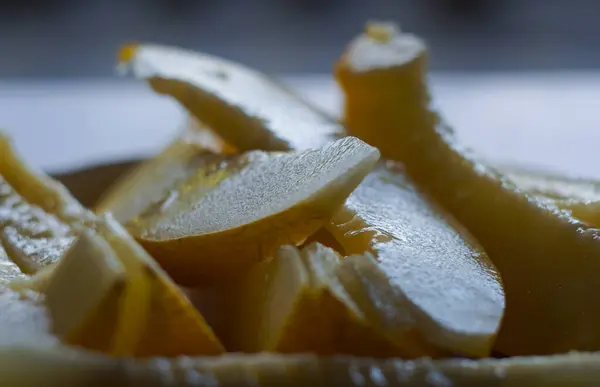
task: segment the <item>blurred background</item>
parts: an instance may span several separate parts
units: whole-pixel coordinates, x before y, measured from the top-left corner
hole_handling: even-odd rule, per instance
[[[400,20],[404,29],[424,36],[433,49],[432,67],[436,70],[476,71],[506,70],[588,69],[600,67],[600,55],[596,38],[600,33],[600,3],[596,0],[11,0],[2,0],[0,4],[0,46],[2,50],[0,73],[3,77],[111,76],[115,48],[125,41],[134,40],[173,44],[206,51],[246,63],[269,72],[286,73],[327,71],[345,43],[360,30],[366,18]]]
[[[432,86],[437,103],[468,144],[487,157],[505,163],[518,163],[600,177],[600,171],[593,161],[600,143],[599,118],[595,113],[600,96],[600,52],[597,39],[600,35],[600,1],[596,0],[10,0],[0,0],[0,126],[10,132],[27,159],[49,170],[71,169],[98,162],[148,155],[162,146],[181,124],[185,113],[173,102],[150,92],[142,82],[114,77],[115,51],[126,41],[145,41],[177,45],[229,58],[281,77],[301,94],[334,113],[340,113],[341,96],[329,74],[333,63],[351,38],[360,32],[366,20],[379,19],[400,21],[402,29],[422,35],[431,47]]]

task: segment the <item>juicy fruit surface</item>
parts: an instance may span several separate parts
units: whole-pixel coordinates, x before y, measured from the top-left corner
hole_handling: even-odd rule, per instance
[[[16,152],[10,139],[0,129],[0,174],[12,189],[20,195],[32,205],[40,208],[46,212],[54,214],[62,221],[71,225],[84,225],[91,220],[92,214],[80,205],[61,184],[39,171],[29,166]]]
[[[0,287],[2,287],[14,280],[22,279],[26,277],[26,276],[21,270],[16,263],[12,261],[4,249],[0,246]]]
[[[329,228],[341,243],[348,254],[359,254],[365,251],[365,245],[378,261],[378,268],[392,287],[402,294],[405,304],[396,306],[397,329],[401,330],[415,325],[425,340],[442,347],[473,354],[483,355],[489,350],[503,314],[504,300],[501,282],[493,266],[483,251],[473,240],[469,240],[466,233],[461,233],[461,227],[425,198],[414,186],[406,176],[394,172],[388,167],[379,165],[348,198],[345,208],[333,220]],[[370,286],[383,286],[384,282]]]
[[[397,298],[416,297],[395,306],[403,306],[407,318],[395,320],[395,325],[383,317],[386,311],[382,309],[373,316],[388,321],[389,334],[395,337],[396,341],[407,342],[409,335],[413,341],[403,346],[414,356],[428,351],[430,347],[415,330],[416,313],[428,322],[422,337],[435,333],[435,344],[451,351],[484,356],[488,351],[499,325],[504,305],[500,280],[482,249],[472,242],[468,234],[425,199],[421,199],[399,171],[381,173],[386,167],[378,167],[379,174],[370,173],[365,180],[380,185],[374,188],[363,182],[356,190],[367,193],[382,189],[383,193],[374,193],[377,200],[372,200],[369,195],[353,194],[349,202],[355,208],[342,210],[328,230],[336,236],[346,253],[361,253],[369,251],[382,255],[380,269],[387,274],[376,278],[379,283],[367,283],[362,286],[388,288],[387,281],[393,280],[392,291],[386,293],[387,297]],[[184,63],[187,70],[179,70],[183,65],[168,67],[169,60],[159,58],[161,51],[153,48],[144,55],[144,45],[131,52],[134,58],[125,58],[133,64],[135,74],[151,80],[161,76],[159,69],[164,68],[164,78],[179,79],[179,89],[172,87],[155,88],[176,98],[203,122],[211,123],[212,129],[237,148],[285,149],[302,150],[307,144],[298,140],[298,136],[302,136],[320,145],[344,133],[341,127],[332,132],[329,119],[316,110],[261,74],[225,61],[202,55],[177,54],[177,63]],[[289,127],[276,120],[265,120],[258,125],[254,120],[257,109],[267,118],[283,112],[301,122],[304,114],[319,115],[320,126],[316,125],[308,132],[294,125],[295,133],[290,132]],[[258,95],[238,94],[238,90],[247,86],[246,82],[251,82],[272,95],[279,95],[285,104],[274,104]],[[206,67],[213,66],[235,75],[225,81],[214,81],[206,75],[190,75],[191,70]],[[214,112],[199,107],[204,95],[212,95],[212,101],[229,120],[212,121]],[[407,235],[411,221],[418,221],[422,227]],[[383,182],[385,179],[396,179],[405,189]],[[404,46],[409,52],[417,47],[416,41]],[[411,208],[412,217],[401,212]],[[406,347],[424,347],[414,352]],[[175,48],[163,52],[180,53]],[[451,291],[442,291],[445,283]],[[478,311],[479,300],[484,307]],[[420,235],[421,228],[428,232]],[[412,277],[404,279],[407,273]]]
[[[591,226],[596,227],[600,226],[600,182],[587,179],[579,178],[547,172],[506,167],[500,169],[501,173],[508,179],[515,184],[517,188],[535,197],[540,201],[545,201],[563,210],[567,210],[574,218],[579,219]]]
[[[201,155],[206,155],[206,160],[211,160],[208,153],[223,154],[233,153],[230,147],[221,142],[214,134],[191,118],[186,125],[173,141],[155,157],[142,163],[131,171],[125,174],[103,194],[99,202],[95,206],[97,213],[111,212],[119,222],[124,223],[136,217],[151,204],[163,198],[164,192],[177,182],[191,176],[195,170],[201,167],[203,162]]]
[[[351,174],[356,169],[365,170],[377,160],[377,151],[354,139],[344,139],[320,149],[297,154],[280,154],[270,155],[259,152],[253,153],[231,160],[222,159],[212,163],[206,169],[214,168],[221,177],[216,178],[217,182],[212,190],[196,192],[194,180],[183,183],[191,192],[170,194],[182,197],[181,201],[175,200],[171,206],[165,202],[155,218],[156,212],[145,214],[138,221],[146,226],[141,236],[148,239],[162,239],[175,238],[193,234],[218,233],[242,225],[252,223],[288,209],[292,206],[306,201],[314,194],[329,184],[333,185],[346,179],[346,173]],[[193,198],[198,198],[199,202],[194,202]],[[349,179],[357,180],[350,175]]]
[[[326,223],[377,160],[378,151],[353,138],[346,138],[326,145],[321,148],[296,154],[270,154],[254,152],[237,156],[200,155],[198,159],[199,167],[194,168],[187,179],[183,179],[171,186],[164,197],[127,223],[128,228],[177,281],[188,285],[199,284],[201,280],[208,281],[213,277],[233,276],[247,270],[249,266],[265,258],[279,245],[300,243]]]
[[[181,291],[135,241],[110,217],[97,219],[97,231],[84,231],[49,274],[29,288],[41,293],[42,305],[47,311],[52,326],[51,333],[67,344],[119,356],[145,357],[150,356],[211,355],[223,353],[223,347],[203,318]]]
[[[221,344],[203,318],[181,291],[145,251],[118,225],[116,221],[108,217],[100,226],[101,233],[121,260],[128,272],[130,280],[141,274],[144,282],[134,282],[132,286],[141,286],[139,290],[134,289],[130,294],[134,296],[132,301],[120,304],[121,310],[121,326],[135,320],[136,317],[146,315],[147,319],[138,323],[142,329],[134,330],[139,336],[138,343],[133,343],[136,347],[132,354],[138,356],[165,356],[211,354],[218,354],[224,351]],[[129,309],[141,306],[147,309],[133,312]],[[128,339],[126,328],[123,338]],[[126,290],[124,297],[128,295]],[[140,296],[134,297],[142,292]]]
[[[299,353],[310,352],[323,355],[346,354],[376,356],[390,356],[401,353],[391,342],[377,333],[365,320],[361,312],[339,282],[335,273],[341,259],[335,251],[314,242],[300,250],[291,246],[281,247],[272,259],[258,265],[250,271],[234,294],[231,321],[245,321],[242,327],[234,323],[224,335],[229,338],[227,342],[229,351],[255,352],[270,351],[282,353]]]
[[[343,132],[343,128],[312,108],[307,106],[299,97],[295,96],[269,78],[247,67],[205,54],[197,53],[172,47],[144,44],[145,45],[124,46],[120,54],[120,62],[124,65],[130,67],[136,76],[148,80],[155,91],[173,96],[192,113],[211,128],[215,129],[226,142],[241,150],[266,149],[270,150],[307,149],[321,146],[327,141]],[[274,128],[271,134],[265,134],[263,127]]]
[[[431,194],[466,226],[486,249],[503,278],[507,307],[497,345],[501,352],[509,355],[553,353],[575,349],[592,350],[600,348],[600,333],[595,327],[600,319],[600,301],[591,290],[598,285],[596,273],[600,270],[600,245],[597,232],[556,205],[520,190],[509,178],[484,165],[458,143],[452,132],[430,106],[425,77],[425,46],[415,55],[394,65],[379,66],[364,72],[354,70],[350,64],[352,45],[337,66],[336,74],[345,94],[345,121],[351,133],[380,148],[384,156],[402,161],[411,177]],[[395,50],[395,41],[403,39],[401,33],[392,33],[388,42],[378,43],[384,50]],[[371,39],[367,33],[357,39]]]

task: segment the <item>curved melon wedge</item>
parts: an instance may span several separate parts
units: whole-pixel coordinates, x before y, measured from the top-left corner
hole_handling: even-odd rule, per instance
[[[0,130],[0,271],[5,279],[9,276],[18,277],[34,274],[43,267],[58,261],[73,242],[78,231],[85,228],[93,222],[93,214],[82,207],[61,184],[26,164],[16,152],[8,136]]]
[[[387,23],[367,26],[367,31],[352,42],[336,67],[336,75],[345,94],[345,119],[349,132],[380,148],[385,156],[402,162],[410,176],[458,219],[481,243],[500,272],[505,286],[507,307],[496,349],[507,355],[530,354],[545,354],[575,350],[600,350],[600,299],[594,295],[599,285],[597,274],[600,270],[600,235],[597,229],[554,204],[521,190],[510,178],[483,163],[470,151],[461,145],[450,128],[431,105],[426,77],[426,47],[418,37],[403,33]]]
[[[306,105],[302,99],[294,95],[270,78],[259,72],[239,64],[209,55],[167,46],[147,44],[133,44],[122,47],[119,53],[119,61],[121,66],[139,78],[146,79],[156,92],[173,96],[201,121],[213,130],[229,144],[242,151],[259,149],[272,150],[303,150],[318,147],[344,134],[343,127],[312,107]]]
[[[336,278],[336,271],[341,258],[336,252],[317,243],[313,243],[301,249],[291,246],[280,247],[271,259],[254,267],[235,288],[234,294],[229,300],[230,309],[225,312],[232,314],[222,321],[244,321],[243,325],[232,323],[221,335],[229,351],[254,352],[303,353],[308,352],[324,355],[345,354],[383,357],[402,354],[401,350],[393,346],[391,342],[369,326],[361,312]]]
[[[161,269],[115,220],[107,216],[96,220],[96,231],[84,231],[60,261],[46,272],[29,280],[16,282],[12,288],[20,290],[32,289],[44,295],[43,302],[52,321],[52,333],[68,344],[95,350],[114,355],[144,357],[151,356],[212,355],[223,352],[222,346],[202,317],[180,290]]]
[[[329,220],[378,159],[378,151],[354,138],[345,138],[316,149],[295,154],[254,152],[236,156],[216,155],[206,152],[195,155],[186,176],[168,187],[160,201],[153,203],[138,216],[125,223],[128,229],[177,282],[187,285],[202,285],[220,279],[234,278],[268,256],[280,245],[301,243]],[[172,173],[164,179],[173,179]]]

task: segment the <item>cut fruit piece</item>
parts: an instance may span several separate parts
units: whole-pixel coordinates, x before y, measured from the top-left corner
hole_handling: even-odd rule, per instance
[[[336,74],[345,94],[345,119],[349,132],[379,147],[386,157],[402,161],[408,173],[413,179],[451,212],[468,228],[484,247],[500,271],[505,285],[507,308],[496,348],[505,355],[557,353],[572,350],[600,350],[600,301],[594,291],[598,286],[597,274],[600,270],[600,235],[598,231],[553,204],[522,191],[507,177],[484,165],[471,153],[458,143],[453,133],[430,105],[425,74],[426,47],[419,39],[386,25],[378,25],[387,30],[388,37],[381,42],[368,31],[352,42],[336,68]]]
[[[138,158],[114,163],[96,165],[86,168],[69,171],[53,175],[55,179],[65,186],[78,201],[87,208],[93,208],[98,204],[99,199],[106,195],[108,188],[120,181],[120,179],[130,173],[142,163]]]
[[[143,44],[145,45],[129,45],[122,48],[118,58],[121,65],[130,68],[136,76],[147,80],[156,92],[173,96],[198,118],[212,129],[218,128],[218,134],[229,144],[242,151],[255,149],[282,150],[294,149],[301,150],[318,147],[335,137],[343,134],[343,128],[320,112],[308,106],[298,97],[291,94],[282,86],[262,74],[244,66],[208,55],[166,46]]]
[[[98,213],[111,212],[120,222],[139,207],[137,192],[144,192],[155,189],[152,184],[157,175],[164,173],[164,168],[160,163],[166,163],[169,167],[169,159],[180,152],[185,153],[184,149],[188,147],[203,149],[220,154],[233,154],[237,151],[227,144],[206,126],[197,122],[193,117],[189,117],[187,122],[181,132],[170,145],[157,156],[160,162],[149,160],[144,163],[138,159],[134,159],[117,163],[97,166],[83,170],[74,171],[58,174],[55,178],[66,187],[80,203],[89,208],[96,208]]]
[[[126,277],[125,268],[105,241],[90,231],[84,231],[77,240],[40,286],[35,286],[45,296],[44,301],[51,317],[53,333],[67,342],[76,345],[80,344],[70,337],[76,332],[84,332],[88,334],[93,334],[84,325],[92,313],[105,299],[107,294],[117,287],[123,287]],[[111,322],[104,320],[102,325],[111,326]],[[85,293],[85,297],[80,296]]]
[[[13,281],[26,278],[26,276],[16,264],[11,260],[6,252],[2,247],[2,244],[0,244],[0,289]]]
[[[73,242],[77,231],[92,223],[92,214],[83,208],[59,183],[28,166],[15,152],[7,136],[0,131],[0,248],[9,258],[1,267],[10,269],[14,274],[17,265],[21,273],[33,274],[46,265],[56,262]]]
[[[239,309],[238,313],[232,317],[232,321],[244,321],[243,327],[232,323],[230,334],[235,337],[227,340],[226,344],[228,351],[256,352],[267,351],[278,351],[281,341],[285,339],[288,334],[293,336],[295,332],[290,332],[290,323],[294,318],[298,318],[300,314],[310,301],[310,292],[309,275],[296,248],[287,246],[279,249],[269,261],[257,265],[240,284],[238,292],[239,299],[234,304],[233,310]]]
[[[382,299],[372,298],[365,300],[370,305],[392,304],[395,313],[380,313],[374,320],[386,319],[379,326],[401,343],[410,341],[401,338],[416,330],[424,340],[446,349],[459,349],[468,354],[483,355],[489,350],[502,317],[504,302],[502,286],[493,266],[478,244],[465,233],[460,225],[424,197],[404,175],[392,171],[393,164],[388,161],[388,166],[379,165],[348,198],[345,209],[334,218],[329,229],[349,254],[361,254],[367,249],[378,260],[376,268],[365,260],[361,267],[364,273],[355,283],[368,289],[376,288]],[[372,289],[369,294],[375,298],[376,290]]]
[[[99,232],[107,241],[127,270],[129,282],[119,303],[119,325],[117,331],[119,338],[136,347],[132,355],[142,357],[152,356],[207,355],[223,353],[222,346],[202,317],[180,290],[154,261],[127,233],[116,221],[107,215],[98,226]],[[121,352],[130,346],[120,344],[115,340],[114,349]],[[138,335],[138,340],[133,339],[133,335]]]
[[[569,211],[573,217],[581,220],[587,224],[594,227],[600,227],[600,182],[591,180],[552,173],[522,168],[510,167],[498,168],[500,172],[516,185],[517,188],[535,197],[541,201],[547,201],[561,209]]]
[[[41,285],[33,287],[42,293],[53,322],[53,332],[66,343],[108,353],[113,355],[142,357],[153,356],[210,355],[223,353],[222,346],[202,317],[162,270],[116,221],[107,216],[97,221],[98,233],[86,230],[61,261],[53,269],[48,278],[44,278]]]
[[[400,354],[400,350],[368,326],[360,311],[337,280],[335,273],[340,258],[334,251],[319,244],[311,244],[300,251],[292,246],[281,247],[273,258],[254,267],[237,288],[236,299],[230,302],[230,321],[244,321],[243,325],[231,324],[223,335],[228,351],[298,353],[310,352],[323,355],[348,354],[385,357]]]
[[[319,243],[332,249],[342,256],[346,255],[343,247],[331,234],[327,229],[327,226],[326,226],[318,230],[307,239],[302,246],[303,247],[310,245],[312,243]]]
[[[484,252],[461,227],[414,188],[412,184],[397,166],[380,164],[349,198],[347,205],[327,228],[336,236],[346,254],[372,252],[381,263],[379,269],[385,279],[374,275],[359,283],[363,291],[375,289],[393,298],[389,303],[404,306],[407,318],[389,321],[386,308],[375,307],[379,315],[372,314],[370,323],[389,322],[378,326],[386,329],[383,334],[401,341],[395,344],[408,350],[412,343],[422,343],[422,347],[412,346],[410,353],[425,353],[434,345],[452,352],[481,356],[488,354],[502,317],[504,302],[501,283],[495,270]],[[170,48],[139,46],[124,53],[123,61],[131,63],[137,75],[148,79],[157,91],[173,95],[201,121],[209,123],[214,131],[238,149],[260,148],[267,150],[286,149],[301,150],[309,144],[322,144],[343,133],[343,129],[314,108],[262,74],[221,59]],[[218,69],[232,76],[224,80],[204,72],[203,68]],[[277,116],[284,116],[296,125],[283,125]],[[298,122],[311,122],[311,128],[305,130]],[[263,95],[278,96],[278,103]],[[264,120],[256,121],[257,111]],[[407,337],[407,332],[412,332],[410,341]]]
[[[208,129],[190,118],[182,132],[157,156],[143,163],[122,177],[104,193],[96,207],[96,213],[111,212],[119,222],[124,223],[138,215],[151,204],[161,199],[166,191],[176,182],[192,175],[202,162],[198,160],[201,156],[209,151],[220,154],[232,154],[232,148],[223,143]]]
[[[56,183],[40,174],[36,175],[17,158],[1,137],[0,144],[7,153],[0,154],[10,163],[0,165],[0,242],[10,259],[5,266],[11,270],[6,276],[15,274],[16,264],[24,274],[41,273],[30,281],[18,281],[13,287],[25,291],[28,286],[45,294],[46,304],[53,319],[53,332],[69,343],[121,355],[149,356],[200,355],[218,354],[223,352],[222,346],[197,311],[151,257],[109,216],[98,218],[85,210]],[[43,190],[49,201],[40,201],[40,206],[30,203],[28,197],[34,198]],[[5,178],[3,167],[8,165],[22,174],[12,176],[13,170],[9,168],[9,180]],[[13,189],[12,181],[23,190],[23,195]],[[82,234],[81,239],[69,250],[77,234]],[[61,259],[68,249],[66,260]],[[40,271],[52,264],[53,268]]]
[[[57,262],[75,239],[75,231],[55,215],[27,202],[22,196],[15,192],[2,176],[0,176],[0,244],[14,263],[26,274],[33,274],[46,265]]]
[[[52,322],[38,294],[31,292],[17,292],[7,288],[0,288],[0,352],[5,351],[11,348],[23,346],[34,346],[39,348],[54,347],[60,343],[58,339],[51,334],[51,326]]]
[[[275,354],[261,354],[253,355],[231,354],[226,356],[189,358],[156,358],[144,360],[118,359],[69,348],[51,349],[28,346],[15,348],[0,347],[0,386],[36,387],[41,385],[49,387],[105,386],[120,387],[206,387],[216,385],[226,387],[266,386],[315,387],[335,386],[400,387],[435,386],[476,387],[481,386],[508,387],[582,387],[595,385],[600,377],[600,355],[596,353],[575,353],[544,357],[519,357],[503,359],[485,359],[481,360],[453,359],[433,361],[429,359],[406,361],[392,358],[387,359],[358,358],[345,356],[324,357],[308,354],[283,355]]]
[[[196,156],[187,177],[171,185],[159,202],[152,205],[126,224],[132,233],[177,282],[186,285],[201,285],[219,278],[230,278],[241,273],[271,254],[277,247],[287,244],[299,244],[327,222],[377,161],[379,151],[353,138],[345,138],[316,149],[296,154],[253,152],[238,156],[220,156],[207,153]],[[171,182],[175,179],[170,173],[169,178]]]

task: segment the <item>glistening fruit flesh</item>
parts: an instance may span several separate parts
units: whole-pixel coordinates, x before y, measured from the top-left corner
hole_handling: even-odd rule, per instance
[[[484,247],[502,275],[506,294],[507,308],[496,347],[499,351],[508,355],[553,353],[574,350],[600,350],[600,300],[593,291],[598,285],[597,274],[600,270],[600,239],[597,230],[551,203],[521,190],[508,177],[485,165],[471,152],[460,145],[453,132],[431,105],[426,80],[426,47],[418,38],[400,32],[391,25],[370,25],[366,32],[353,41],[336,67],[336,75],[345,95],[344,119],[350,133],[380,148],[385,157],[401,161],[411,177],[468,228]]]
[[[515,184],[518,189],[526,192],[542,201],[547,201],[561,209],[569,211],[574,217],[583,221],[588,225],[596,227],[600,226],[600,182],[589,179],[579,178],[567,175],[514,167],[498,168],[505,176]]]
[[[498,277],[482,249],[448,216],[420,193],[399,169],[382,163],[365,180],[350,197],[344,208],[327,227],[338,239],[346,253],[360,253],[371,251],[381,263],[376,274],[355,283],[364,291],[379,289],[402,311],[390,315],[384,308],[372,308],[373,299],[363,298],[367,304],[360,307],[373,310],[372,319],[382,329],[381,333],[396,340],[395,344],[405,349],[404,356],[417,356],[437,346],[449,351],[479,356],[487,354],[499,325],[504,306],[502,288]],[[147,79],[155,90],[173,96],[201,121],[209,123],[212,129],[238,149],[286,149],[301,150],[307,147],[320,145],[344,134],[344,128],[261,73],[221,59],[172,48],[141,45],[124,48],[121,59],[129,65],[137,76]],[[418,222],[419,231],[409,232],[413,221]],[[376,201],[365,194],[375,190]],[[451,253],[440,247],[442,241]]]
[[[281,247],[271,259],[254,267],[238,285],[230,300],[231,324],[223,335],[228,351],[257,352],[302,353],[309,352],[323,355],[348,354],[384,357],[402,352],[367,324],[360,310],[338,281],[336,273],[340,258],[336,252],[317,243],[313,243],[300,250],[292,246]],[[241,326],[234,321],[245,321]]]
[[[261,261],[281,245],[301,243],[329,220],[352,190],[356,187],[378,159],[378,151],[353,138],[345,138],[316,149],[297,153],[276,153],[252,152],[236,156],[216,155],[205,152],[195,155],[186,176],[170,185],[158,202],[152,204],[137,216],[126,223],[128,229],[178,282],[187,285],[202,285],[220,278],[231,278],[241,274],[254,264]]]
[[[231,154],[233,149],[225,144],[208,129],[190,118],[186,125],[171,143],[156,156],[140,164],[114,182],[110,187],[101,197],[95,208],[97,213],[111,212],[119,222],[124,223],[139,215],[146,208],[151,204],[161,199],[165,191],[174,183],[191,175],[201,164],[196,160],[200,155],[212,153],[219,154]]]

